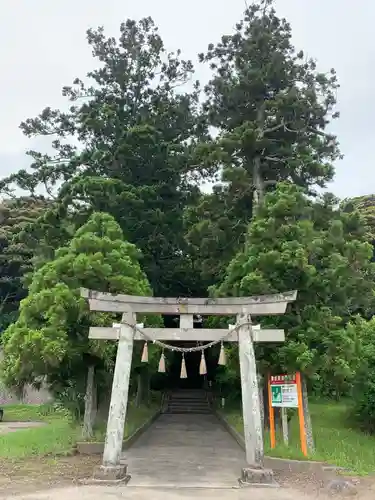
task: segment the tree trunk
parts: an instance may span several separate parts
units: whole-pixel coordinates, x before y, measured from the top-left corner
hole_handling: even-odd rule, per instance
[[[289,427],[288,420],[287,409],[285,408],[281,408],[281,417],[282,427],[283,441],[285,445],[288,445],[289,443]]]
[[[252,174],[253,178],[253,183],[255,190],[255,195],[253,199],[253,217],[256,215],[260,207],[263,205],[265,192],[264,181],[262,177],[261,170],[261,157],[258,153],[253,161],[253,170]],[[262,141],[264,137],[264,107],[265,106],[261,105],[257,112],[257,140]]]
[[[93,429],[94,421],[96,416],[97,408],[96,409],[97,399],[95,383],[95,368],[92,364],[88,369],[85,400],[85,409],[83,426],[82,433],[82,438],[86,440],[93,438]]]
[[[91,417],[92,427],[94,428],[97,417],[98,411],[98,392],[97,385],[95,379],[95,375],[94,373],[93,388],[93,399],[92,406]]]
[[[315,450],[313,435],[312,428],[311,416],[309,410],[308,398],[308,394],[306,380],[304,376],[302,376],[302,393],[303,407],[305,423],[305,432],[306,436],[307,448],[309,453],[313,453]]]
[[[142,378],[141,373],[138,373],[137,376],[137,390],[136,397],[135,401],[136,407],[140,407],[142,403],[143,395],[143,389]]]
[[[259,398],[261,417],[262,428],[264,431],[265,427],[265,418],[264,399],[264,393],[263,384],[264,378],[260,375],[258,375],[258,384]]]
[[[269,375],[270,374],[266,373],[263,378],[264,383],[263,384],[263,405],[265,418],[264,421],[264,430],[269,429],[270,424],[269,423],[269,416],[270,418],[269,411],[269,404],[268,383]]]
[[[254,160],[253,167],[253,181],[255,189],[255,193],[253,211],[253,216],[255,216],[260,208],[263,204],[264,200],[264,191],[265,193],[263,178],[262,180],[261,172],[260,157],[256,156]]]
[[[151,402],[151,398],[150,383],[150,375],[148,369],[146,373],[145,372],[144,383],[144,391],[145,397],[144,395],[144,400],[147,406],[150,406]]]

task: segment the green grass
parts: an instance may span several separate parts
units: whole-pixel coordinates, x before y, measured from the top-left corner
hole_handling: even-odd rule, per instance
[[[307,459],[321,461],[349,469],[360,476],[375,472],[375,436],[369,436],[352,427],[347,419],[351,406],[347,403],[327,402],[310,403],[310,408],[316,452]],[[302,460],[306,459],[300,449],[298,417],[293,415],[290,427],[290,443],[287,448],[282,442],[282,436],[278,430],[277,435],[277,447],[271,451],[270,446],[269,431],[265,433],[264,439],[265,443],[265,453],[270,456]],[[225,409],[224,413],[228,421],[239,433],[243,434],[242,414],[238,408]]]
[[[81,426],[73,421],[66,412],[55,410],[52,405],[3,405],[4,411],[4,422],[25,421],[41,421],[47,424],[42,427],[30,428],[4,434],[0,434],[0,460],[5,458],[9,460],[34,457],[65,455],[72,453],[75,443],[81,439]],[[136,408],[133,403],[129,404],[125,429],[125,437],[129,436],[140,426],[154,414],[158,407],[156,401],[148,407]],[[100,441],[104,439],[106,423],[102,422],[95,431],[94,440]]]
[[[56,412],[51,404],[32,405],[22,404],[10,404],[1,406],[5,409],[3,422],[14,422],[19,421],[23,422],[32,421],[47,421],[52,418],[54,418]]]
[[[150,406],[144,406],[136,407],[134,402],[130,402],[127,409],[127,416],[125,425],[124,438],[125,438],[131,435],[142,425],[153,416],[160,407],[160,402],[155,400],[151,402]],[[95,428],[94,435],[91,441],[103,441],[105,437],[106,426],[106,422],[102,422]]]
[[[40,427],[30,428],[4,434],[0,434],[0,458],[14,459],[23,458],[34,456],[40,456],[64,454],[71,452],[79,434],[79,426],[73,424],[68,415],[62,412],[55,411],[51,405],[4,405],[4,421],[43,421],[46,425]]]

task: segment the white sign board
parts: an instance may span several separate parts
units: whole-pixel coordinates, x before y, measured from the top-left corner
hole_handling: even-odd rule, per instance
[[[272,407],[298,408],[298,395],[297,384],[295,375],[281,375],[277,376],[271,376],[270,382],[271,394],[271,401]]]

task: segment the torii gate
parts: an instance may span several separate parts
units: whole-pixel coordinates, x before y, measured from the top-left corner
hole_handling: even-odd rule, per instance
[[[263,470],[263,438],[256,367],[253,342],[281,342],[285,340],[284,330],[252,329],[251,316],[259,316],[284,314],[288,303],[296,300],[297,290],[280,294],[233,298],[169,298],[145,297],[105,293],[82,288],[80,296],[88,298],[90,311],[122,313],[121,327],[90,327],[89,339],[118,340],[118,344],[102,464],[93,476],[99,480],[122,480],[127,478],[127,466],[120,463],[128,399],[128,392],[134,340],[145,340],[136,328],[136,313],[180,315],[180,328],[145,328],[141,330],[151,340],[212,342],[224,338],[226,342],[238,342],[241,379],[243,418],[247,468],[255,472]],[[236,328],[230,332],[224,329],[193,329],[193,315],[206,315],[237,316]]]

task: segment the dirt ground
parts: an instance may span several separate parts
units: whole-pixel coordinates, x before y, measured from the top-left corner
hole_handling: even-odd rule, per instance
[[[204,499],[217,499],[218,495],[223,500],[239,500],[251,498],[253,500],[289,500],[321,498],[327,498],[324,487],[327,477],[318,477],[306,474],[276,475],[276,479],[282,487],[275,489],[251,488],[251,494],[249,488],[235,489],[192,489],[188,488],[174,489],[154,489],[132,487],[130,482],[128,486],[103,486],[83,485],[84,480],[91,477],[93,468],[100,463],[100,456],[82,456],[76,455],[71,457],[48,458],[10,462],[0,461],[0,499],[37,500],[67,500],[95,500],[111,498],[142,500],[151,499],[155,500]],[[375,478],[354,478],[349,478],[356,483],[358,490],[357,498],[363,500],[373,500],[375,496]]]
[[[9,461],[0,460],[0,498],[6,494],[10,495],[14,495],[22,493],[30,493],[44,489],[66,487],[74,485],[80,485],[82,480],[91,477],[94,467],[100,463],[100,456],[87,456],[75,455],[64,457],[47,457],[34,459],[18,460],[13,462]]]

